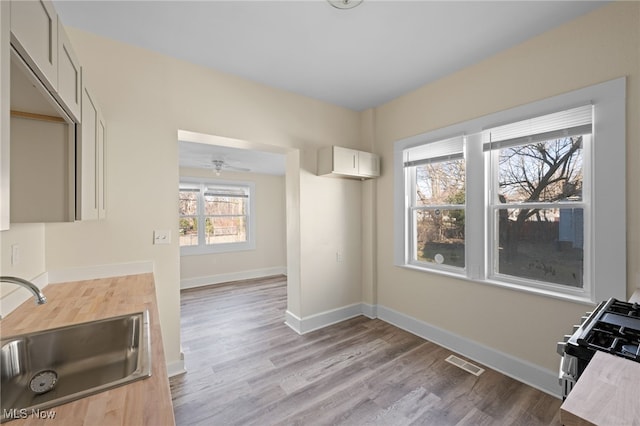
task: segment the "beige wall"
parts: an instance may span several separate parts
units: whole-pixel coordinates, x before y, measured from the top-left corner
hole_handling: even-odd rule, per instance
[[[31,280],[46,272],[45,263],[45,230],[43,224],[12,224],[10,230],[0,232],[0,276],[15,276]],[[22,302],[32,297],[31,293],[25,289],[9,283],[0,283],[0,316],[5,316],[18,306]],[[13,245],[18,245],[19,260],[15,265],[11,263]]]
[[[223,282],[255,271],[284,270],[286,266],[286,228],[285,205],[285,180],[284,176],[249,173],[225,172],[219,177],[215,177],[210,170],[180,168],[180,177],[198,177],[213,180],[251,182],[255,183],[255,195],[251,202],[255,202],[256,214],[256,248],[251,250],[201,255],[183,255],[180,259],[180,278],[183,283],[193,281],[200,282],[209,278],[209,282]]]
[[[315,152],[318,147],[334,144],[357,148],[360,138],[359,113],[264,86],[77,30],[69,29],[68,33],[86,72],[107,121],[107,220],[100,222],[46,225],[46,267],[55,270],[73,267],[149,260],[154,261],[158,300],[168,363],[179,361],[179,291],[180,287],[179,250],[176,237],[171,245],[152,245],[153,229],[178,229],[177,192],[179,178],[177,135],[179,129],[233,138],[290,149],[287,165],[296,164],[296,155],[300,154],[300,167],[292,171],[291,185],[287,177],[287,191],[299,188],[299,194],[287,192],[287,201],[299,201],[299,206],[291,211],[291,236],[299,247],[297,252],[287,254],[287,262],[297,273],[290,281],[290,310],[300,317],[353,303],[360,298],[359,230],[360,190],[356,182],[329,179],[315,176]],[[349,262],[338,264],[335,260],[336,245],[318,248],[318,237],[338,235]]]
[[[628,282],[629,294],[640,282],[640,201],[636,183],[640,181],[640,133],[639,128],[640,104],[640,2],[620,2],[605,7],[413,92],[375,109],[375,127],[376,149],[382,156],[384,164],[391,164],[393,156],[393,142],[404,138],[622,76],[627,76],[627,155]],[[559,358],[555,351],[555,344],[589,307],[582,305],[523,293],[487,285],[394,267],[393,244],[378,244],[377,259],[378,303],[456,334],[550,370],[557,370]],[[393,205],[390,201],[394,192],[392,171],[387,169],[377,183],[377,241],[393,241]]]

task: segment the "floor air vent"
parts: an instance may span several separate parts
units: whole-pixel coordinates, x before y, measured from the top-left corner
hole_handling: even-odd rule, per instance
[[[450,355],[450,356],[446,358],[446,361],[461,368],[462,369],[476,376],[478,376],[484,372],[485,370],[458,357],[454,355]]]

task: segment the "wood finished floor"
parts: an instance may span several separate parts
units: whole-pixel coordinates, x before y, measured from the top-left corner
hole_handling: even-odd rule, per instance
[[[559,400],[487,368],[478,378],[444,361],[452,352],[379,320],[372,320],[362,316],[301,336],[283,324],[286,301],[286,277],[280,276],[183,291],[181,297],[182,321],[181,330],[187,373],[170,380],[177,425],[516,425],[559,425]]]

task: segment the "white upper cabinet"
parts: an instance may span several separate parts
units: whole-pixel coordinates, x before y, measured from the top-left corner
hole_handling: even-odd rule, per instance
[[[58,19],[52,2],[45,0],[12,0],[11,5],[11,43],[48,89],[53,92],[57,91],[58,55]]]
[[[10,95],[11,86],[10,77],[10,4],[4,1],[0,1],[0,99],[3,99],[0,103],[0,231],[8,230],[10,226],[10,159],[9,155],[10,151],[10,105],[6,100]]]
[[[63,25],[58,20],[58,69],[57,76],[58,80],[56,96],[63,106],[76,122],[80,122],[81,116],[81,100],[82,96],[81,73],[80,64],[69,40]]]
[[[106,212],[106,196],[104,189],[106,127],[95,99],[87,87],[79,61],[50,0],[0,0],[0,93],[2,100],[0,111],[0,230],[8,229],[12,222],[54,222],[102,219]],[[43,183],[48,190],[42,193]]]
[[[320,149],[318,153],[318,167],[317,174],[323,176],[337,176],[363,179],[376,177],[380,175],[380,161],[379,156],[371,153],[337,146],[331,146]]]
[[[97,105],[92,94],[84,84],[82,90],[82,123],[80,127],[79,137],[76,144],[76,220],[94,220],[98,219],[99,201],[97,172],[98,168],[97,156],[98,150],[98,131],[99,115]]]
[[[378,155],[362,151],[358,151],[358,175],[361,176],[372,177],[376,177],[380,176],[380,159]]]
[[[83,70],[82,81],[82,122],[80,126],[79,136],[76,143],[76,220],[96,220],[106,218],[106,213],[105,173],[106,159],[106,123],[94,96],[86,84],[86,78]]]
[[[331,172],[346,175],[358,175],[358,151],[351,149],[334,146],[332,155],[333,161],[333,166]]]
[[[105,177],[106,163],[106,123],[100,111],[99,110],[97,129],[97,148],[96,157],[97,171],[96,169],[98,208],[98,219],[106,219],[106,181]]]

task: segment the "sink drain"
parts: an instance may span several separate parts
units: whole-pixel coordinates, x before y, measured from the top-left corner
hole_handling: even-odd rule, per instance
[[[46,370],[38,373],[30,380],[30,388],[34,393],[38,394],[42,394],[47,392],[51,390],[55,387],[57,380],[58,376],[56,372],[51,370]]]

